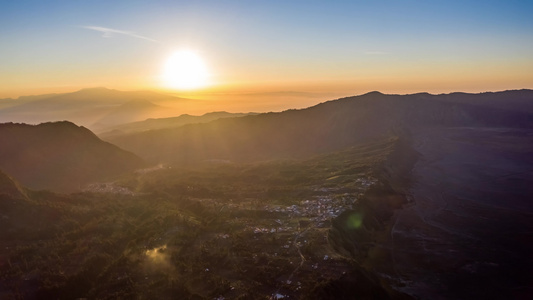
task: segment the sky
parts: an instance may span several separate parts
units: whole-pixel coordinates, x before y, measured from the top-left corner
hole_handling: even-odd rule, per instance
[[[281,91],[318,92],[354,95],[376,90],[386,93],[412,93],[419,92],[444,93],[457,91],[476,92],[526,88],[533,88],[533,1],[443,1],[385,0],[363,1],[276,1],[133,1],[100,1],[90,0],[52,1],[3,1],[0,8],[0,98],[56,92],[65,92],[92,87],[104,87],[122,90],[163,90],[177,93],[220,94],[277,92]],[[164,86],[162,76],[166,61],[173,53],[183,49],[193,50],[202,59],[209,71],[209,86],[195,91],[174,91]]]

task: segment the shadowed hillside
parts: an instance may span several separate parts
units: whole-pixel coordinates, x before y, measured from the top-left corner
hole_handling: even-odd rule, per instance
[[[197,160],[218,159],[237,161],[246,161],[307,156],[319,153],[324,153],[366,141],[418,128],[435,127],[500,127],[529,128],[533,126],[533,121],[528,113],[520,109],[521,106],[529,106],[533,99],[533,91],[525,90],[486,94],[431,95],[427,94],[401,95],[385,95],[378,92],[326,102],[307,109],[264,114],[234,119],[224,119],[205,124],[189,125],[173,129],[156,130],[124,136],[107,138],[111,142],[152,162],[189,162]],[[504,108],[507,102],[514,103],[514,110]],[[485,104],[486,96],[490,101]],[[517,101],[517,93],[521,94]]]
[[[36,125],[16,124],[10,123],[0,124],[0,168],[28,187],[35,189],[50,189],[64,191],[73,191],[90,182],[103,180],[143,166],[143,161],[133,154],[122,150],[113,145],[102,141],[86,128],[80,127],[68,122],[58,122]]]
[[[532,115],[533,91],[525,90],[494,93],[433,95],[385,95],[377,92],[327,102],[307,109],[230,118],[163,129],[155,128],[175,123],[178,119],[153,120],[154,130],[110,137],[111,141],[159,165],[124,174],[111,182],[105,182],[108,170],[130,170],[141,161],[133,155],[101,141],[88,130],[66,122],[39,125],[7,124],[0,125],[2,171],[25,183],[18,171],[34,180],[73,184],[83,174],[93,174],[99,183],[88,185],[82,193],[65,195],[27,190],[10,178],[0,174],[1,223],[0,256],[8,258],[0,263],[0,297],[41,298],[128,298],[135,297],[195,299],[261,299],[411,299],[527,299],[530,294],[531,260],[533,162]]]
[[[304,160],[278,161],[244,164],[200,164],[193,167],[165,167],[130,174],[113,183],[136,193],[122,193],[95,191],[62,195],[44,191],[23,190],[28,194],[28,198],[17,200],[0,197],[0,259],[0,298],[45,299],[109,298],[196,299],[352,299],[355,294],[360,299],[412,299],[406,295],[394,291],[372,271],[363,268],[348,257],[340,255],[331,247],[332,238],[328,238],[333,219],[344,210],[354,207],[368,189],[381,190],[383,186],[378,180],[388,157],[398,148],[398,138],[391,138]],[[5,186],[11,189],[16,183],[0,176],[0,191]],[[379,206],[377,213],[388,213],[390,208]],[[383,228],[389,216],[385,216],[378,221]],[[374,232],[364,236],[371,239]]]
[[[26,195],[22,187],[6,174],[4,174],[0,169],[0,199],[8,200],[17,199],[25,199]]]

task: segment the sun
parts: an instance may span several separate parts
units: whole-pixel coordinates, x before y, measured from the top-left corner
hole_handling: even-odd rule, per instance
[[[202,88],[208,85],[209,74],[206,66],[202,58],[192,51],[186,50],[182,50],[172,54],[165,63],[162,77],[164,82],[164,85],[169,88],[183,90],[190,90]]]

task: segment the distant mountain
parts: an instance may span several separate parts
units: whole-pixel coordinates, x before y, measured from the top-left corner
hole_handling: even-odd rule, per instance
[[[66,120],[93,129],[99,127],[116,125],[122,122],[128,122],[139,121],[154,117],[178,115],[174,112],[174,108],[164,107],[165,102],[175,105],[191,105],[195,100],[175,97],[155,92],[143,91],[126,92],[102,88],[92,88],[70,93],[21,97],[15,100],[11,99],[0,99],[0,122],[17,122],[35,124],[44,122],[61,121]]]
[[[93,126],[95,128],[106,126],[110,126],[127,123],[133,122],[139,120],[143,120],[148,117],[157,115],[162,113],[166,108],[162,107],[151,102],[146,100],[133,100],[125,103],[111,110],[104,116],[94,123]]]
[[[132,153],[122,150],[115,146],[102,141],[86,128],[79,127],[69,122],[58,122],[36,125],[16,124],[10,123],[0,124],[0,169],[11,175],[24,185],[32,189],[49,189],[59,191],[75,191],[87,183],[109,179],[126,172],[134,170],[143,166],[143,161]]]
[[[239,117],[250,115],[255,115],[255,113],[239,113],[217,112],[210,112],[212,113],[207,113],[201,116],[195,116],[184,114],[177,117],[150,119],[143,121],[141,121],[123,124],[115,126],[107,127],[97,132],[99,137],[103,138],[107,138],[151,130],[180,127],[187,124],[198,123],[205,123],[224,118]]]
[[[445,101],[463,104],[468,104],[483,107],[487,107],[511,111],[528,113],[529,114],[533,113],[533,101],[531,101],[531,90],[523,89],[521,90],[513,90],[501,92],[489,92],[478,94],[456,93],[434,96],[427,94],[431,97],[438,97],[444,101]]]
[[[221,159],[239,161],[248,161],[281,158],[292,158],[324,153],[373,139],[405,132],[416,128],[437,127],[533,127],[533,117],[529,110],[533,99],[533,91],[528,90],[495,93],[434,95],[426,94],[400,95],[386,95],[378,92],[326,102],[306,109],[263,114],[238,118],[223,119],[204,124],[192,124],[173,129],[163,129],[110,138],[107,140],[152,162],[186,162],[209,159]]]

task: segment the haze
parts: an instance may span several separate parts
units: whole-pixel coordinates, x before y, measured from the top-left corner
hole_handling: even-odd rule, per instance
[[[533,299],[533,22],[531,1],[416,1],[412,0],[352,1],[107,1],[4,1],[0,8],[0,299],[346,299],[428,299]]]
[[[533,87],[533,37],[532,4],[526,1],[423,1],[338,1],[334,3],[318,1],[155,1],[148,3],[132,3],[128,1],[87,1],[66,3],[62,1],[10,1],[1,5],[0,17],[0,99],[43,93],[73,92],[82,88],[101,87],[124,90],[165,90],[181,96],[228,100],[237,94],[289,91],[318,93],[321,98],[353,95],[375,90],[387,93],[412,93],[421,91],[439,93],[458,91],[473,92],[492,91]],[[183,49],[193,50],[202,58],[210,71],[210,84],[205,88],[187,92],[169,89],[162,78],[166,62],[172,54]],[[256,105],[255,111],[290,109],[282,101],[267,108]],[[299,107],[318,103],[317,99],[307,98]]]

